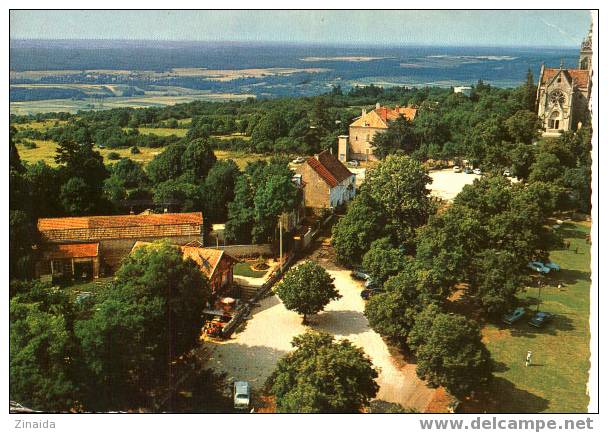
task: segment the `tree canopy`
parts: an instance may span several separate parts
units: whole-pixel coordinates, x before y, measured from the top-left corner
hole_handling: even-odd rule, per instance
[[[324,333],[309,332],[293,338],[292,346],[296,349],[279,360],[275,370],[268,381],[268,387],[276,399],[277,411],[285,413],[357,413],[369,405],[370,401],[377,393],[379,388],[375,379],[379,376],[369,358],[361,348],[356,347],[348,340],[335,341],[331,335]]]
[[[289,270],[280,283],[276,287],[275,291],[287,309],[295,311],[303,316],[303,322],[306,323],[306,316],[319,312],[332,300],[336,300],[342,297],[334,286],[333,279],[324,268],[312,261],[307,261]]]

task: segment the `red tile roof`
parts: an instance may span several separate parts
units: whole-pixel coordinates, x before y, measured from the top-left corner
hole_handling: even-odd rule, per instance
[[[380,128],[384,129],[388,128],[388,122],[396,119],[402,115],[408,120],[412,120],[416,117],[417,110],[416,108],[408,107],[401,107],[397,106],[393,108],[382,106],[371,111],[357,118],[354,122],[349,125],[352,127],[361,127]]]
[[[402,115],[409,120],[413,120],[416,114],[417,109],[410,107],[400,107],[398,106],[393,109],[386,107],[381,107],[375,110],[383,120],[388,121],[394,120]]]
[[[589,82],[589,70],[573,69],[563,69],[567,76],[575,85],[581,89],[587,89]],[[558,68],[545,68],[541,79],[541,83],[545,84],[552,80],[557,74],[561,70]]]
[[[55,218],[42,218],[38,220],[38,228],[44,241],[66,241],[112,239],[146,237],[164,237],[194,235],[200,234],[203,220],[201,212],[188,213],[105,216]]]
[[[347,169],[334,155],[326,151],[323,151],[315,157],[312,157],[307,160],[307,164],[332,188],[336,186],[354,174]]]
[[[98,255],[99,243],[80,243],[76,244],[48,244],[43,251],[44,258],[48,260],[57,259],[82,258],[97,257]]]

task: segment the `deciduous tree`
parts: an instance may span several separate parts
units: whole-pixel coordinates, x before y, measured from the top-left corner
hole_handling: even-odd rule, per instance
[[[268,381],[268,387],[276,399],[277,411],[287,413],[357,413],[364,409],[376,395],[379,388],[376,382],[378,375],[369,358],[361,348],[356,347],[348,340],[335,341],[330,334],[309,332],[294,338],[292,344],[295,350],[279,360],[275,370]]]

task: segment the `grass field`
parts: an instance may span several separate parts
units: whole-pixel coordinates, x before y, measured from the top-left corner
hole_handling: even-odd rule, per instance
[[[496,379],[491,387],[488,398],[479,408],[491,412],[586,412],[589,399],[585,392],[590,364],[590,328],[589,324],[590,302],[590,247],[584,239],[590,229],[588,223],[565,223],[561,229],[571,245],[569,250],[563,249],[551,251],[551,260],[559,264],[562,268],[541,290],[541,310],[556,314],[553,321],[543,328],[537,329],[528,325],[527,321],[536,309],[537,288],[530,288],[520,295],[521,303],[528,306],[528,316],[512,327],[491,325],[486,326],[483,331],[484,339],[497,365]],[[525,358],[528,350],[532,351],[532,365],[525,368]],[[556,287],[559,281],[566,286],[560,290]]]
[[[200,93],[198,94],[168,96],[170,95],[145,95],[129,97],[109,97],[102,100],[88,98],[80,100],[64,99],[50,99],[46,100],[10,102],[10,114],[23,115],[35,114],[51,112],[64,112],[75,113],[81,110],[103,110],[115,108],[137,108],[160,107],[182,103],[186,103],[198,100],[211,101],[243,100],[249,97],[256,97],[252,94],[218,93]]]
[[[184,137],[188,130],[184,128],[155,128],[139,127],[138,129],[140,134],[144,134],[162,136],[169,136],[174,135],[178,137]],[[126,131],[130,128],[125,128]]]
[[[17,144],[17,148],[21,159],[30,163],[35,163],[41,160],[52,166],[56,165],[54,159],[56,152],[57,145],[54,141],[38,140],[29,140],[36,143],[38,147],[34,149],[29,149],[21,144]],[[110,152],[116,152],[122,157],[127,157],[137,162],[146,164],[165,149],[163,147],[153,148],[143,147],[139,147],[141,154],[132,155],[129,149],[103,149],[95,148],[104,158],[104,163],[109,164],[115,162],[108,159],[107,157]],[[242,170],[250,162],[258,160],[269,160],[271,156],[259,154],[255,154],[233,151],[217,150],[213,152],[219,160],[232,159]]]
[[[235,276],[236,275],[247,277],[258,278],[263,277],[267,272],[267,270],[259,271],[254,270],[250,267],[252,263],[248,262],[240,262],[235,264],[233,272]]]

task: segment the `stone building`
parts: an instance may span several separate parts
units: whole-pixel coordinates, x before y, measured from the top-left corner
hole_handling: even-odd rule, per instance
[[[301,182],[303,189],[303,194],[305,207],[315,210],[334,208],[348,201],[354,197],[356,191],[355,180],[355,175],[332,154],[326,151],[324,151],[308,159],[306,162],[297,168],[296,172],[301,178]]]
[[[136,241],[153,241],[166,238],[173,244],[184,245],[193,241],[203,242],[202,231],[203,218],[201,212],[194,213],[158,214],[53,218],[40,218],[37,225],[41,242],[38,247],[40,254],[35,268],[36,276],[60,276],[80,278],[97,278],[101,272],[110,273],[116,271],[124,257],[129,254]]]
[[[416,108],[410,107],[398,107],[392,108],[380,106],[380,104],[376,104],[376,108],[368,113],[364,108],[360,117],[356,118],[354,122],[349,125],[349,136],[340,136],[338,139],[338,153],[340,161],[345,162],[352,159],[364,161],[377,159],[374,155],[372,141],[374,137],[377,133],[385,132],[390,122],[402,116],[409,120],[413,120],[416,114]]]
[[[588,116],[589,98],[591,90],[591,66],[592,54],[591,31],[581,46],[578,69],[567,69],[561,64],[559,68],[549,68],[542,65],[540,75],[537,92],[537,100],[538,114],[543,124],[543,136],[555,136],[564,131],[569,131],[578,129]]]

